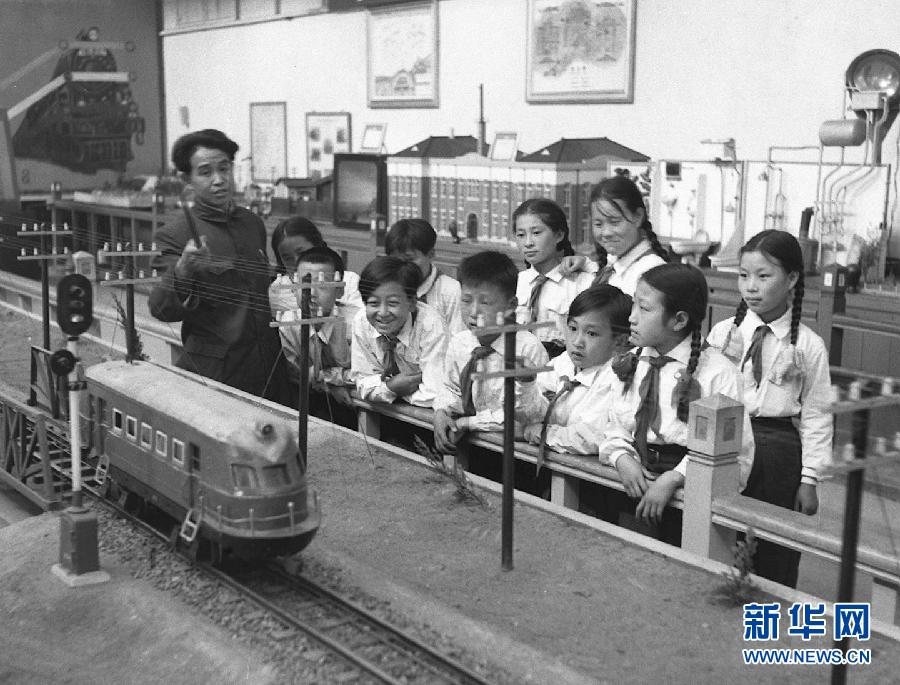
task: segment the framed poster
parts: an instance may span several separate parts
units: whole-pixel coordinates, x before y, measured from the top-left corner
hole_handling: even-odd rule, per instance
[[[334,166],[334,153],[350,153],[352,144],[351,121],[351,115],[347,112],[308,112],[306,116],[307,177],[317,179],[331,174]]]
[[[436,0],[423,3],[393,6],[369,11],[367,17],[368,106],[374,108],[413,108],[438,107],[438,17]]]
[[[278,178],[286,176],[287,163],[286,102],[250,103],[251,179],[256,182],[274,183]]]
[[[517,144],[518,134],[514,132],[496,132],[490,151],[490,158],[493,160],[515,161],[518,153],[518,149]]]
[[[526,99],[531,103],[633,103],[636,0],[610,0],[600,3],[589,0],[528,0]]]
[[[386,133],[386,124],[381,123],[377,124],[368,124],[365,126],[360,147],[360,152],[379,154],[384,151],[384,141]]]

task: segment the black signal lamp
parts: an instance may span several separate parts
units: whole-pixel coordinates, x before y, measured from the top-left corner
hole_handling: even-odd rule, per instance
[[[66,335],[75,336],[80,335],[88,330],[93,322],[92,305],[92,290],[90,280],[81,274],[69,274],[61,279],[57,288],[57,321],[60,327]]]

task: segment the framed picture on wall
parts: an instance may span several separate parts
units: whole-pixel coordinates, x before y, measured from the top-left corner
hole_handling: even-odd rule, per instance
[[[286,102],[250,103],[251,179],[256,182],[274,183],[278,178],[286,176],[287,163]]]
[[[636,0],[610,0],[600,3],[589,0],[528,0],[526,79],[526,100],[531,103],[633,103]]]
[[[438,13],[436,0],[422,3],[392,6],[367,11],[368,105],[373,108],[433,108],[438,106]]]
[[[376,124],[367,124],[364,129],[359,151],[362,153],[370,153],[379,154],[384,152],[384,141],[386,133],[386,124],[382,123]]]
[[[346,153],[351,151],[352,140],[351,125],[351,115],[347,112],[308,112],[306,118],[307,176],[311,178],[319,178],[330,175],[333,170],[335,153]]]

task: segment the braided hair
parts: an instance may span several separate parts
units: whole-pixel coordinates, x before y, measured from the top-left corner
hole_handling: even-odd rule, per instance
[[[674,317],[679,311],[688,315],[688,333],[691,337],[691,352],[687,366],[676,387],[677,398],[677,415],[680,421],[687,421],[690,402],[698,397],[697,384],[694,378],[703,346],[701,328],[706,313],[708,302],[708,287],[703,273],[695,267],[679,263],[672,263],[655,266],[642,275],[642,279],[647,285],[663,294],[663,305],[667,314]]]
[[[564,210],[555,202],[546,198],[530,198],[521,203],[514,211],[511,218],[511,224],[514,231],[518,217],[528,214],[532,214],[538,217],[540,221],[554,233],[561,233],[562,237],[556,245],[557,251],[564,256],[573,256],[575,252],[570,240],[570,231],[568,221]]]
[[[790,335],[790,341],[792,345],[796,346],[802,312],[802,303],[805,290],[803,254],[799,243],[795,237],[786,231],[770,229],[761,232],[752,237],[740,250],[740,255],[755,252],[759,252],[769,260],[790,274],[795,272],[798,276],[794,289]],[[737,308],[735,316],[734,325],[739,326],[744,318],[748,307],[743,298]]]
[[[643,197],[637,185],[630,179],[622,175],[617,174],[602,181],[592,188],[590,199],[590,205],[592,209],[597,201],[605,201],[614,206],[621,216],[627,220],[635,215],[638,211],[642,212],[643,220],[639,228],[640,235],[648,241],[654,253],[668,263],[669,255],[665,248],[661,245],[649,219]]]

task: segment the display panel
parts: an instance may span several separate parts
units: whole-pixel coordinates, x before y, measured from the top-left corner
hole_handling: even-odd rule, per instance
[[[387,211],[387,169],[385,156],[361,154],[335,154],[334,159],[334,224],[340,227],[370,230],[373,220],[386,221]]]

